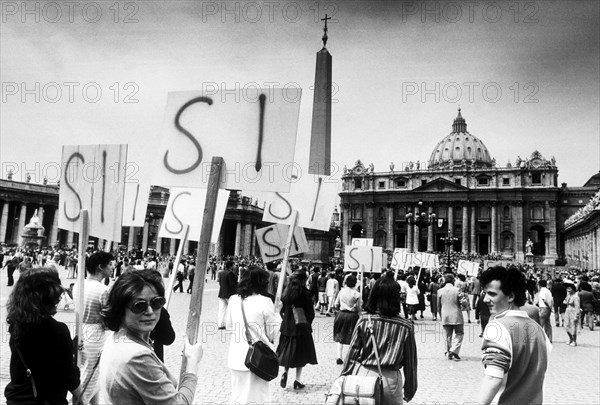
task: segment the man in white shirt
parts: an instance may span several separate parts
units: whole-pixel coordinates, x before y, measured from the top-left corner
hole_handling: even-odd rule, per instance
[[[553,306],[553,299],[552,294],[547,287],[547,280],[540,280],[539,283],[540,289],[538,295],[538,303],[539,307],[540,323],[544,330],[550,342],[552,342],[552,337],[551,314]]]

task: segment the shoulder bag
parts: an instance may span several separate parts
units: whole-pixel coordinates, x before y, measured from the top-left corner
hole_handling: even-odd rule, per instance
[[[277,355],[269,346],[259,339],[254,343],[253,343],[244,309],[244,303],[242,298],[241,303],[242,314],[244,320],[246,337],[249,347],[244,364],[250,371],[262,379],[268,381],[270,381],[277,377],[279,369],[279,365]]]
[[[297,307],[294,305],[292,305],[293,316],[294,320],[296,326],[304,325],[308,325],[308,321],[304,310],[302,307]]]
[[[341,376],[335,380],[328,394],[326,394],[326,400],[325,405],[383,405],[383,377],[379,355],[373,331],[373,323],[369,314],[368,330],[370,334],[370,338],[373,344],[373,349],[377,360],[378,376],[359,376],[355,375]]]
[[[38,394],[37,389],[32,371],[28,366],[19,348],[17,343],[15,342],[14,347],[17,353],[17,354],[26,370],[26,375],[31,383],[33,394],[34,399],[34,403],[42,405],[51,405],[47,400],[42,400],[38,399]],[[26,404],[29,402],[25,400],[21,403]]]

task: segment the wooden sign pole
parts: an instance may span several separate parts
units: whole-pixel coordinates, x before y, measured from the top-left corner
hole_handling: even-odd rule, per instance
[[[165,306],[167,310],[169,305],[171,296],[172,294],[177,272],[178,267],[183,253],[183,247],[187,241],[189,230],[189,225],[185,225],[183,238],[181,239],[180,243],[174,263],[174,267],[167,284],[166,297],[166,302]]]
[[[283,290],[284,281],[286,276],[287,269],[290,251],[294,233],[294,231],[298,221],[298,211],[293,209],[290,219],[290,226],[284,247],[284,252],[282,262],[282,266],[279,278],[278,286],[274,303],[277,309],[280,302]]]
[[[209,253],[215,213],[221,176],[222,167],[224,162],[222,157],[212,157],[210,172],[207,187],[207,192],[200,237],[197,254],[196,269],[190,302],[186,332],[188,340],[192,344],[197,343],[199,323],[202,309],[202,301],[206,270],[209,259]],[[182,362],[180,377],[180,384],[187,366],[187,361],[184,355]]]
[[[86,253],[89,233],[88,224],[88,211],[84,209],[80,211],[81,219],[81,230],[79,234],[79,238],[78,275],[77,273],[78,290],[77,303],[75,307],[76,331],[76,335],[78,336],[77,363],[79,367],[82,367],[83,361],[82,355],[83,329],[83,320],[82,320],[84,304],[84,282],[86,271]]]

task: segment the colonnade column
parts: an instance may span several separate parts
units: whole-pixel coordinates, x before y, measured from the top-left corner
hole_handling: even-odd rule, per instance
[[[241,221],[237,221],[236,228],[235,242],[234,253],[235,256],[239,256],[241,254],[240,251],[241,247],[242,227]]]
[[[67,236],[66,245],[69,247],[73,247],[74,241],[74,232],[70,231],[67,231]]]
[[[414,252],[419,252],[420,230],[418,226],[414,225],[414,237],[413,241],[414,247]],[[415,207],[413,219],[416,220],[416,219],[420,213],[418,207]]]
[[[549,227],[549,239],[547,247],[546,256],[550,259],[555,259],[558,257],[557,250],[557,235],[556,212],[556,201],[546,201],[546,211],[549,215],[548,219]]]
[[[251,227],[251,237],[250,250],[250,254],[253,256],[258,255],[256,256],[260,256],[260,252],[256,252],[257,248],[257,243],[255,235],[256,235],[256,226],[254,223]]]
[[[8,217],[9,201],[4,201],[3,205],[2,206],[2,211],[0,219],[0,242],[6,242],[6,236]]]
[[[494,201],[491,206],[491,253],[493,254],[497,253],[497,241],[498,237],[497,226],[497,203]]]
[[[434,225],[435,220],[433,220],[431,224],[428,228],[427,243],[427,252],[431,253],[432,251],[433,253],[433,230],[435,223]],[[429,218],[431,218],[431,214],[433,213],[433,207],[430,206],[428,210]]]
[[[155,248],[157,255],[161,255],[162,251],[162,237],[158,236],[158,233],[157,235],[157,239]],[[162,226],[163,219],[162,217],[159,221],[158,227],[159,233]]]
[[[387,207],[387,229],[386,248],[394,250],[394,207],[392,203],[388,203],[386,209]]]
[[[477,207],[474,203],[471,207],[471,221],[470,226],[471,230],[470,235],[470,249],[471,253],[477,253],[476,229],[477,220],[476,222]]]
[[[175,255],[176,253],[176,239],[174,238],[170,238],[169,254],[171,255]],[[176,263],[175,266],[177,265]]]
[[[341,205],[342,207],[342,233],[341,237],[343,245],[344,246],[350,245],[349,244],[349,233],[350,229],[349,228],[350,205],[351,204],[345,203]]]
[[[22,203],[21,206],[19,217],[18,227],[17,232],[17,238],[16,243],[21,244],[21,236],[23,235],[23,231],[25,226],[25,222],[26,212],[27,207],[25,203]]]
[[[38,211],[39,222],[40,226],[43,226],[44,216],[45,212],[44,207],[43,205],[40,205]],[[38,232],[38,236],[43,236],[43,231],[40,229]],[[14,236],[14,231],[13,234]]]
[[[49,235],[49,245],[52,246],[56,245],[58,240],[58,230],[59,232],[58,226],[59,208],[57,207],[54,212],[53,222]]]
[[[134,248],[135,244],[135,231],[136,233],[135,227],[131,226],[129,227],[128,244],[128,251],[132,250]]]
[[[148,245],[149,227],[149,223],[150,222],[146,221],[144,223],[142,239],[142,251],[147,251]]]
[[[468,238],[469,228],[468,203],[467,205],[466,201],[462,208],[462,252],[464,253],[468,253],[469,251],[469,242]]]
[[[409,224],[407,220],[407,224],[406,243],[406,247],[408,251],[409,252],[413,252],[413,234],[412,225]]]
[[[524,261],[523,242],[523,201],[514,201],[515,209],[515,258],[519,261]]]
[[[244,226],[244,241],[242,251],[244,256],[245,255],[251,255],[251,246],[252,228],[250,223],[245,223]]]

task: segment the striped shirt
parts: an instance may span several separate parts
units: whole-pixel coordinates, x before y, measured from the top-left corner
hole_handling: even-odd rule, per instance
[[[102,319],[100,315],[101,308],[106,304],[108,297],[108,292],[109,288],[101,282],[96,280],[86,279],[84,281],[84,305],[82,313],[82,323],[102,323]],[[78,296],[78,285],[75,284],[73,293],[75,298]]]
[[[410,321],[397,317],[386,317],[375,313],[372,317],[374,333],[382,369],[391,369],[396,370],[403,369],[405,379],[404,384],[404,395],[407,401],[410,401],[416,392],[418,384],[417,377],[417,352],[413,325]],[[365,366],[377,367],[377,360],[373,348],[373,342],[369,335],[367,314],[363,313],[358,321],[353,334],[344,368],[341,374],[346,375],[351,374],[355,362],[359,362]]]

